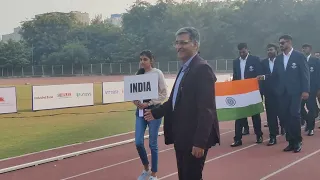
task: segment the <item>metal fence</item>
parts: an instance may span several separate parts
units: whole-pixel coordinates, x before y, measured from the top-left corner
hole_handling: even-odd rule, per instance
[[[139,62],[135,62],[133,63],[104,63],[96,64],[74,65],[38,65],[22,67],[0,67],[0,78],[37,77],[48,77],[71,76],[99,75],[117,75],[134,74],[138,70],[139,66]],[[220,73],[227,72],[232,72],[233,65],[232,60],[208,60],[208,62],[215,71]],[[162,70],[163,73],[174,74],[178,72],[180,68],[180,61],[170,61],[168,62],[157,62],[156,67]]]

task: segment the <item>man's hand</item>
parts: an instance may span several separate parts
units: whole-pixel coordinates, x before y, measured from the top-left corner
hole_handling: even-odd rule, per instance
[[[302,98],[303,100],[307,100],[309,97],[309,93],[307,92],[303,92],[302,94]]]
[[[146,109],[144,114],[144,118],[146,121],[150,121],[155,119],[152,114],[150,109]]]
[[[204,149],[200,148],[194,146],[192,149],[192,155],[197,158],[200,158],[204,156]]]
[[[257,78],[259,80],[265,80],[265,75],[258,75]]]

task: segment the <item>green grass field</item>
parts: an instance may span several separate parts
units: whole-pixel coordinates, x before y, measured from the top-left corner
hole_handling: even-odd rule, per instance
[[[95,84],[94,89],[95,95],[94,97],[96,106],[49,110],[33,112],[31,110],[31,85],[17,85],[18,109],[20,113],[0,115],[0,119],[1,123],[0,128],[0,135],[1,139],[0,144],[0,159],[21,155],[28,153],[36,152],[47,149],[91,140],[134,130],[135,117],[134,116],[134,107],[132,103],[122,103],[102,105],[102,99],[101,84]]]

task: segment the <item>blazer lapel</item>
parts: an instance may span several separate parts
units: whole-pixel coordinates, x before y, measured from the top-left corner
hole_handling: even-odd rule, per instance
[[[169,98],[170,99],[172,99],[175,87],[177,80],[177,79],[179,76],[182,70],[182,69],[181,67],[175,79],[175,81],[172,88]]]
[[[249,55],[246,61],[246,64],[244,70],[244,78],[246,78],[247,70],[250,65],[250,55]]]
[[[281,71],[281,72],[285,72],[286,70],[286,68],[284,66],[284,58],[283,54],[281,54],[279,60],[279,66],[281,67],[279,67]]]
[[[175,107],[178,104],[181,97],[181,93],[183,89],[184,86],[183,86],[187,77],[188,77],[190,70],[194,64],[195,62],[199,60],[199,56],[197,54],[192,60],[187,68],[185,69],[184,74],[180,82],[177,95],[175,103]]]
[[[239,57],[236,61],[236,66],[238,74],[237,72],[236,76],[240,79],[241,79],[241,69],[240,64],[240,60]]]
[[[264,64],[267,70],[268,74],[272,74],[269,64],[269,59],[266,59],[268,60],[264,62]]]

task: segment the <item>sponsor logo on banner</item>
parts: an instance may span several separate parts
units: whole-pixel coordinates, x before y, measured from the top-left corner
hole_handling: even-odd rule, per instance
[[[62,98],[68,98],[72,97],[72,93],[68,92],[70,93],[59,93],[58,92],[57,97]]]
[[[4,97],[0,97],[0,104],[1,106],[5,106],[10,105],[8,102],[7,103]]]
[[[36,100],[47,99],[51,99],[54,97],[52,96],[37,96],[33,98]]]
[[[76,93],[76,96],[79,97],[83,97],[83,96],[87,97],[92,96],[92,93]]]
[[[124,92],[123,88],[122,90],[105,90],[105,94],[121,94],[119,93],[123,94]]]

